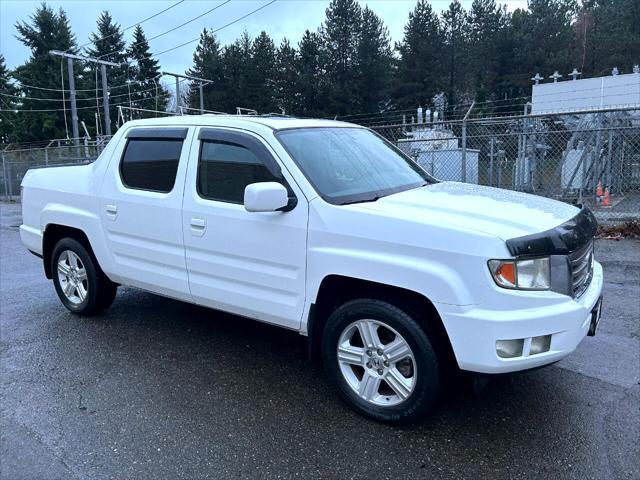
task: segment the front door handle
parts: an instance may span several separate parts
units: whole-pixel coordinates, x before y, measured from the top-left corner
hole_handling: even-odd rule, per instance
[[[118,209],[116,205],[108,204],[110,205],[106,205],[106,211],[107,217],[114,221],[117,216],[117,213]]]
[[[206,219],[201,217],[192,217],[190,221],[190,230],[193,236],[203,236],[206,230]]]

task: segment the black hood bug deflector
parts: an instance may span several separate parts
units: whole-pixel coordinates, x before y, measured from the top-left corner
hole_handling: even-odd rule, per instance
[[[506,244],[512,256],[532,256],[565,255],[585,246],[595,235],[597,228],[597,222],[592,212],[583,205],[580,211],[575,217],[552,229],[543,232],[507,240]]]

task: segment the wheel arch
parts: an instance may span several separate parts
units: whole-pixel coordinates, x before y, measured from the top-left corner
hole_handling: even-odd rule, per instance
[[[62,238],[72,238],[82,244],[87,250],[98,267],[100,268],[99,263],[92,248],[90,240],[84,231],[78,228],[65,225],[52,223],[46,226],[43,233],[43,245],[42,256],[46,278],[52,279],[51,260],[55,246]]]
[[[311,304],[307,321],[307,329],[309,353],[311,359],[316,360],[320,359],[320,346],[324,327],[328,318],[335,309],[348,301],[360,298],[370,298],[386,301],[403,310],[417,320],[424,329],[431,341],[435,341],[434,349],[449,362],[455,362],[454,352],[443,322],[436,308],[430,299],[418,292],[404,288],[352,277],[332,274],[324,277],[319,287],[315,302]]]

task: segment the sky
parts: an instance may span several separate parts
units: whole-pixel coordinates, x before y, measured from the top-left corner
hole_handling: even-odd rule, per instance
[[[278,44],[284,36],[296,45],[306,28],[314,32],[323,21],[329,0],[279,0],[256,13],[235,24],[223,29],[216,34],[223,45],[239,37],[245,28],[253,38],[264,29]],[[173,4],[178,0],[50,0],[46,3],[55,9],[64,8],[79,45],[87,43],[90,33],[95,30],[97,18],[102,10],[108,10],[116,22],[124,28],[131,26]],[[214,29],[222,26],[265,4],[268,0],[232,0],[216,10],[178,29],[150,42],[152,52],[157,53],[198,37],[203,28]],[[0,51],[5,57],[8,67],[12,68],[24,62],[29,57],[29,49],[15,38],[15,23],[21,21],[28,21],[41,2],[28,0],[0,0]],[[223,0],[187,0],[165,13],[143,23],[142,27],[149,38],[173,28],[201,14],[223,2]],[[400,41],[410,11],[414,8],[416,0],[359,0],[362,5],[367,5],[385,22],[393,41]],[[162,70],[181,73],[191,66],[193,52],[197,44],[196,42],[159,56]],[[509,10],[526,7],[526,0],[504,0]],[[435,10],[439,12],[447,8],[451,0],[430,0]],[[131,40],[133,28],[125,32],[127,43]],[[472,0],[462,0],[463,8],[468,9]]]

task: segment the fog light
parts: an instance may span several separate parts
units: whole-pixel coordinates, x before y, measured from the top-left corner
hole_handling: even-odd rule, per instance
[[[530,350],[530,355],[533,355],[546,352],[550,350],[551,335],[542,336],[534,337],[532,339]]]
[[[512,340],[500,340],[496,341],[496,350],[499,357],[504,358],[512,358],[522,356],[523,351],[524,339],[516,339]]]

